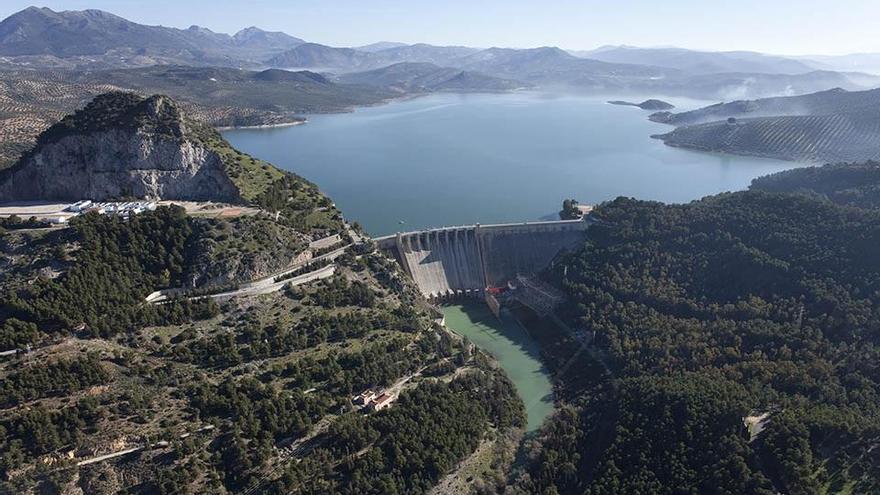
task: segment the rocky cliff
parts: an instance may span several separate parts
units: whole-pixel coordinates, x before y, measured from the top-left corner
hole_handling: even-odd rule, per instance
[[[115,92],[98,96],[84,108],[49,128],[38,139],[36,146],[9,169],[0,172],[0,197],[4,201],[45,199],[76,200],[85,198],[100,200],[124,197],[135,197],[157,199],[241,201],[242,195],[230,175],[228,152],[231,148],[211,129],[184,116],[175,102],[168,97],[158,95],[146,98],[130,93]]]

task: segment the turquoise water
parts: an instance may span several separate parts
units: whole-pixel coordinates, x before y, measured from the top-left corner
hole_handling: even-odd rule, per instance
[[[754,177],[790,168],[797,164],[772,160],[706,154],[667,147],[649,136],[672,128],[646,120],[649,113],[636,108],[610,105],[604,102],[615,97],[550,96],[533,93],[491,95],[441,94],[359,110],[349,114],[311,116],[307,125],[272,129],[238,129],[223,133],[237,148],[309,178],[330,195],[350,220],[359,221],[373,236],[433,226],[532,220],[554,214],[565,197],[574,197],[585,203],[595,203],[622,195],[669,202],[684,202],[724,191],[744,189]],[[705,102],[670,99],[682,109],[704,106]]]
[[[465,336],[481,349],[493,355],[504,369],[514,384],[526,407],[528,432],[536,430],[553,410],[553,390],[548,372],[541,362],[538,346],[534,342],[512,317],[506,316],[500,320],[493,316],[485,305],[476,302],[463,305],[451,305],[442,307],[447,327],[459,334]]]

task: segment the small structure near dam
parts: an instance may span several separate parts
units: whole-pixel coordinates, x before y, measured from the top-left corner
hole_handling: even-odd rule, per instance
[[[435,299],[458,295],[482,295],[486,289],[504,287],[518,276],[536,273],[546,268],[561,251],[577,248],[584,242],[590,219],[568,220],[451,227],[403,233],[374,239],[379,248],[391,253],[412,277],[424,295],[430,299]]]

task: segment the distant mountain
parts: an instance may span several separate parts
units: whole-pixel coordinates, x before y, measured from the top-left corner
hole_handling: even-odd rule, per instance
[[[788,58],[745,51],[715,52],[698,51],[678,48],[643,48],[624,46],[606,46],[592,51],[575,52],[578,56],[607,62],[668,67],[695,74],[739,72],[774,74],[798,74],[814,71],[814,67],[801,61]]]
[[[47,8],[30,7],[7,18],[0,23],[0,54],[9,56],[49,54],[61,57],[83,55],[99,55],[121,47],[133,47],[141,50],[198,49],[205,42],[216,43],[198,29],[181,30],[159,27],[142,26],[106,12],[95,10],[55,12]]]
[[[269,66],[280,68],[308,68],[337,71],[349,71],[370,69],[375,67],[379,59],[375,54],[356,50],[351,48],[339,48],[313,43],[304,43],[271,58],[266,61]]]
[[[234,45],[242,49],[252,51],[254,57],[261,57],[269,53],[280,53],[294,47],[305,43],[305,41],[282,32],[269,32],[252,26],[239,31],[232,36],[232,40]]]
[[[654,136],[669,145],[699,150],[812,162],[857,162],[880,159],[880,89],[850,93],[839,88],[808,95],[735,102],[715,105],[694,111],[677,114],[663,113],[651,115],[653,120],[682,126],[668,133]]]
[[[457,59],[481,51],[478,49],[460,46],[437,46],[420,43],[421,44],[408,45],[393,47],[374,52],[377,56],[382,57],[387,63],[412,62],[424,62],[442,66],[454,65]]]
[[[828,71],[814,71],[809,73],[792,75],[784,74],[735,73],[688,75],[666,80],[654,80],[647,87],[656,92],[709,99],[731,100],[775,96],[787,96],[812,93],[838,87],[848,90],[859,91],[880,85],[880,78],[864,74],[854,75]]]
[[[203,27],[193,26],[184,30],[159,26],[145,26],[100,10],[70,11],[56,12],[47,8],[31,7],[12,15],[0,22],[0,56],[15,57],[85,58],[84,63],[94,64],[96,60],[109,66],[149,65],[156,63],[178,63],[237,66],[251,64],[302,43],[299,39],[280,33],[272,33],[253,28],[242,30],[234,36],[214,32]]]
[[[230,35],[195,26],[185,29],[141,25],[99,10],[56,12],[47,8],[30,7],[0,22],[0,70],[25,68],[103,71],[111,69],[164,65],[213,67],[303,69],[341,74],[370,71],[402,63],[426,63],[462,71],[460,79],[463,86],[499,86],[498,81],[486,81],[485,77],[518,81],[543,88],[639,95],[652,94],[713,99],[736,99],[807,93],[837,87],[855,91],[880,86],[880,77],[867,74],[809,70],[820,63],[748,52],[705,52],[668,48],[605,47],[576,56],[552,46],[526,49],[492,48],[482,50],[468,47],[382,42],[353,49],[310,43],[286,34],[250,27]],[[409,84],[406,77],[394,83]]]
[[[360,51],[369,52],[376,52],[387,49],[392,48],[402,47],[408,45],[406,43],[383,41],[357,47],[353,48]]]
[[[864,72],[880,75],[880,53],[857,53],[859,54],[836,55],[831,56],[825,55],[811,55],[797,58],[808,64],[818,68],[829,70]]]
[[[461,58],[456,61],[455,66],[484,73],[498,77],[548,84],[565,84],[583,87],[605,87],[624,86],[632,83],[634,79],[666,78],[678,74],[676,70],[657,67],[610,63],[576,57],[556,47],[541,47],[529,49],[489,48]]]
[[[372,50],[333,47],[312,43],[305,43],[267,60],[268,66],[284,68],[309,68],[344,73],[375,69],[403,62],[422,62],[443,66],[454,65],[455,61],[479,50],[471,48],[454,46],[435,46],[426,44],[404,45]]]
[[[403,92],[467,91],[505,91],[529,86],[527,84],[511,80],[497,78],[474,72],[453,68],[446,68],[427,63],[403,62],[386,67],[364,72],[347,74],[340,77],[340,81],[347,83],[360,84],[389,88]]]

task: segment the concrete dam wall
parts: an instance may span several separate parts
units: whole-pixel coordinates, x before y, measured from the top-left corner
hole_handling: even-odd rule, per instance
[[[579,247],[585,239],[585,232],[589,224],[586,220],[531,222],[517,224],[475,225],[404,233],[375,239],[379,248],[392,253],[414,280],[424,295],[430,298],[459,294],[480,293],[488,287],[501,287],[519,274],[530,274],[543,270],[563,250]]]

